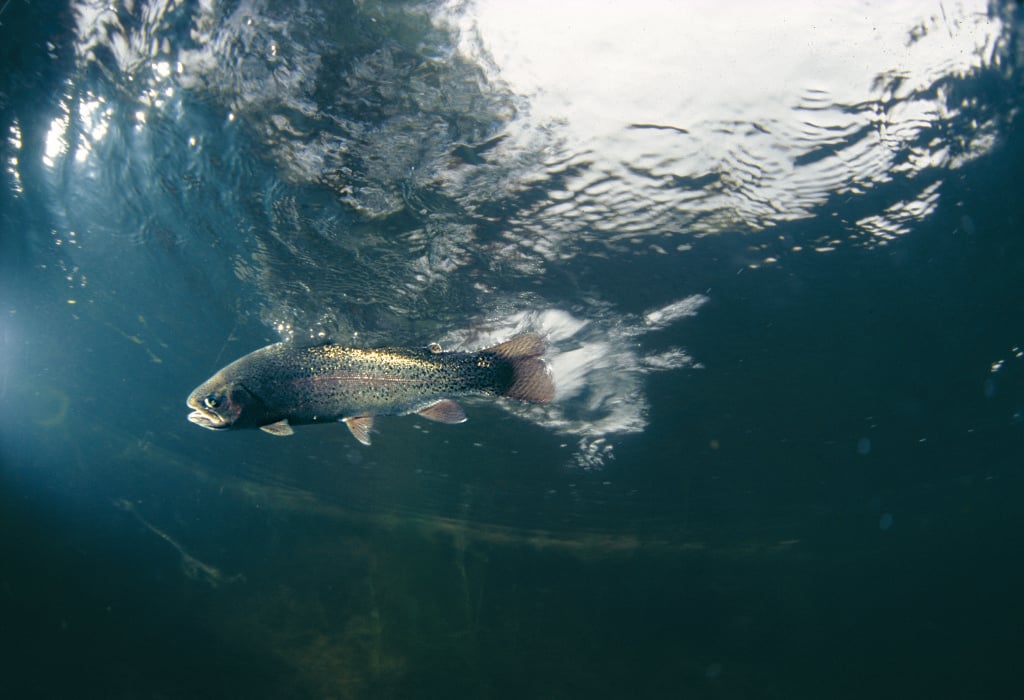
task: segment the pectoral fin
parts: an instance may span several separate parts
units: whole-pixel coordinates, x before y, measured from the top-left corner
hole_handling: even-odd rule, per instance
[[[282,419],[282,420],[260,427],[261,430],[275,436],[289,436],[295,433],[289,424],[287,419]]]
[[[443,399],[417,412],[420,416],[433,421],[444,423],[455,424],[465,422],[467,418],[461,406],[454,401],[447,399]]]
[[[366,416],[355,416],[342,419],[354,437],[363,444],[368,446],[371,444],[370,433],[375,418],[371,415]]]

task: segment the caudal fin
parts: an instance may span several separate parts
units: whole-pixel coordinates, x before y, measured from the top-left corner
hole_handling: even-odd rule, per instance
[[[485,351],[494,354],[510,363],[513,375],[510,384],[502,395],[519,400],[538,403],[548,403],[554,399],[555,390],[548,365],[542,358],[545,349],[542,338],[538,334],[526,333],[515,337]]]

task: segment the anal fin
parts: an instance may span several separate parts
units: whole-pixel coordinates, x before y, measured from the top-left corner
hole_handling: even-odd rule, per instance
[[[283,419],[276,422],[266,425],[260,427],[261,430],[275,436],[289,436],[295,434],[287,419]]]
[[[371,414],[364,416],[355,416],[342,419],[354,437],[361,443],[368,446],[371,444],[370,433],[373,426],[374,418]]]
[[[442,399],[418,411],[418,415],[430,420],[442,423],[455,424],[465,422],[467,418],[465,413],[461,406],[456,402],[449,399]]]

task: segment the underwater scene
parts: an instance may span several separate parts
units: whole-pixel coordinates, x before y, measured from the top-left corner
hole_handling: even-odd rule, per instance
[[[0,0],[0,596],[4,698],[714,698],[1008,698],[1016,693],[1024,609],[1024,240],[1024,8],[1016,2],[906,0],[832,3],[478,0]]]

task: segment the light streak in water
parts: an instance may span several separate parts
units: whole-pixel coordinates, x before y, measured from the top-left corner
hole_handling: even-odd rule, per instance
[[[188,578],[203,581],[215,588],[222,584],[244,581],[245,577],[241,574],[227,576],[217,568],[200,560],[187,551],[183,546],[167,533],[146,520],[139,512],[134,503],[126,499],[115,499],[112,504],[119,509],[130,513],[145,527],[171,546],[180,555],[182,570]]]

